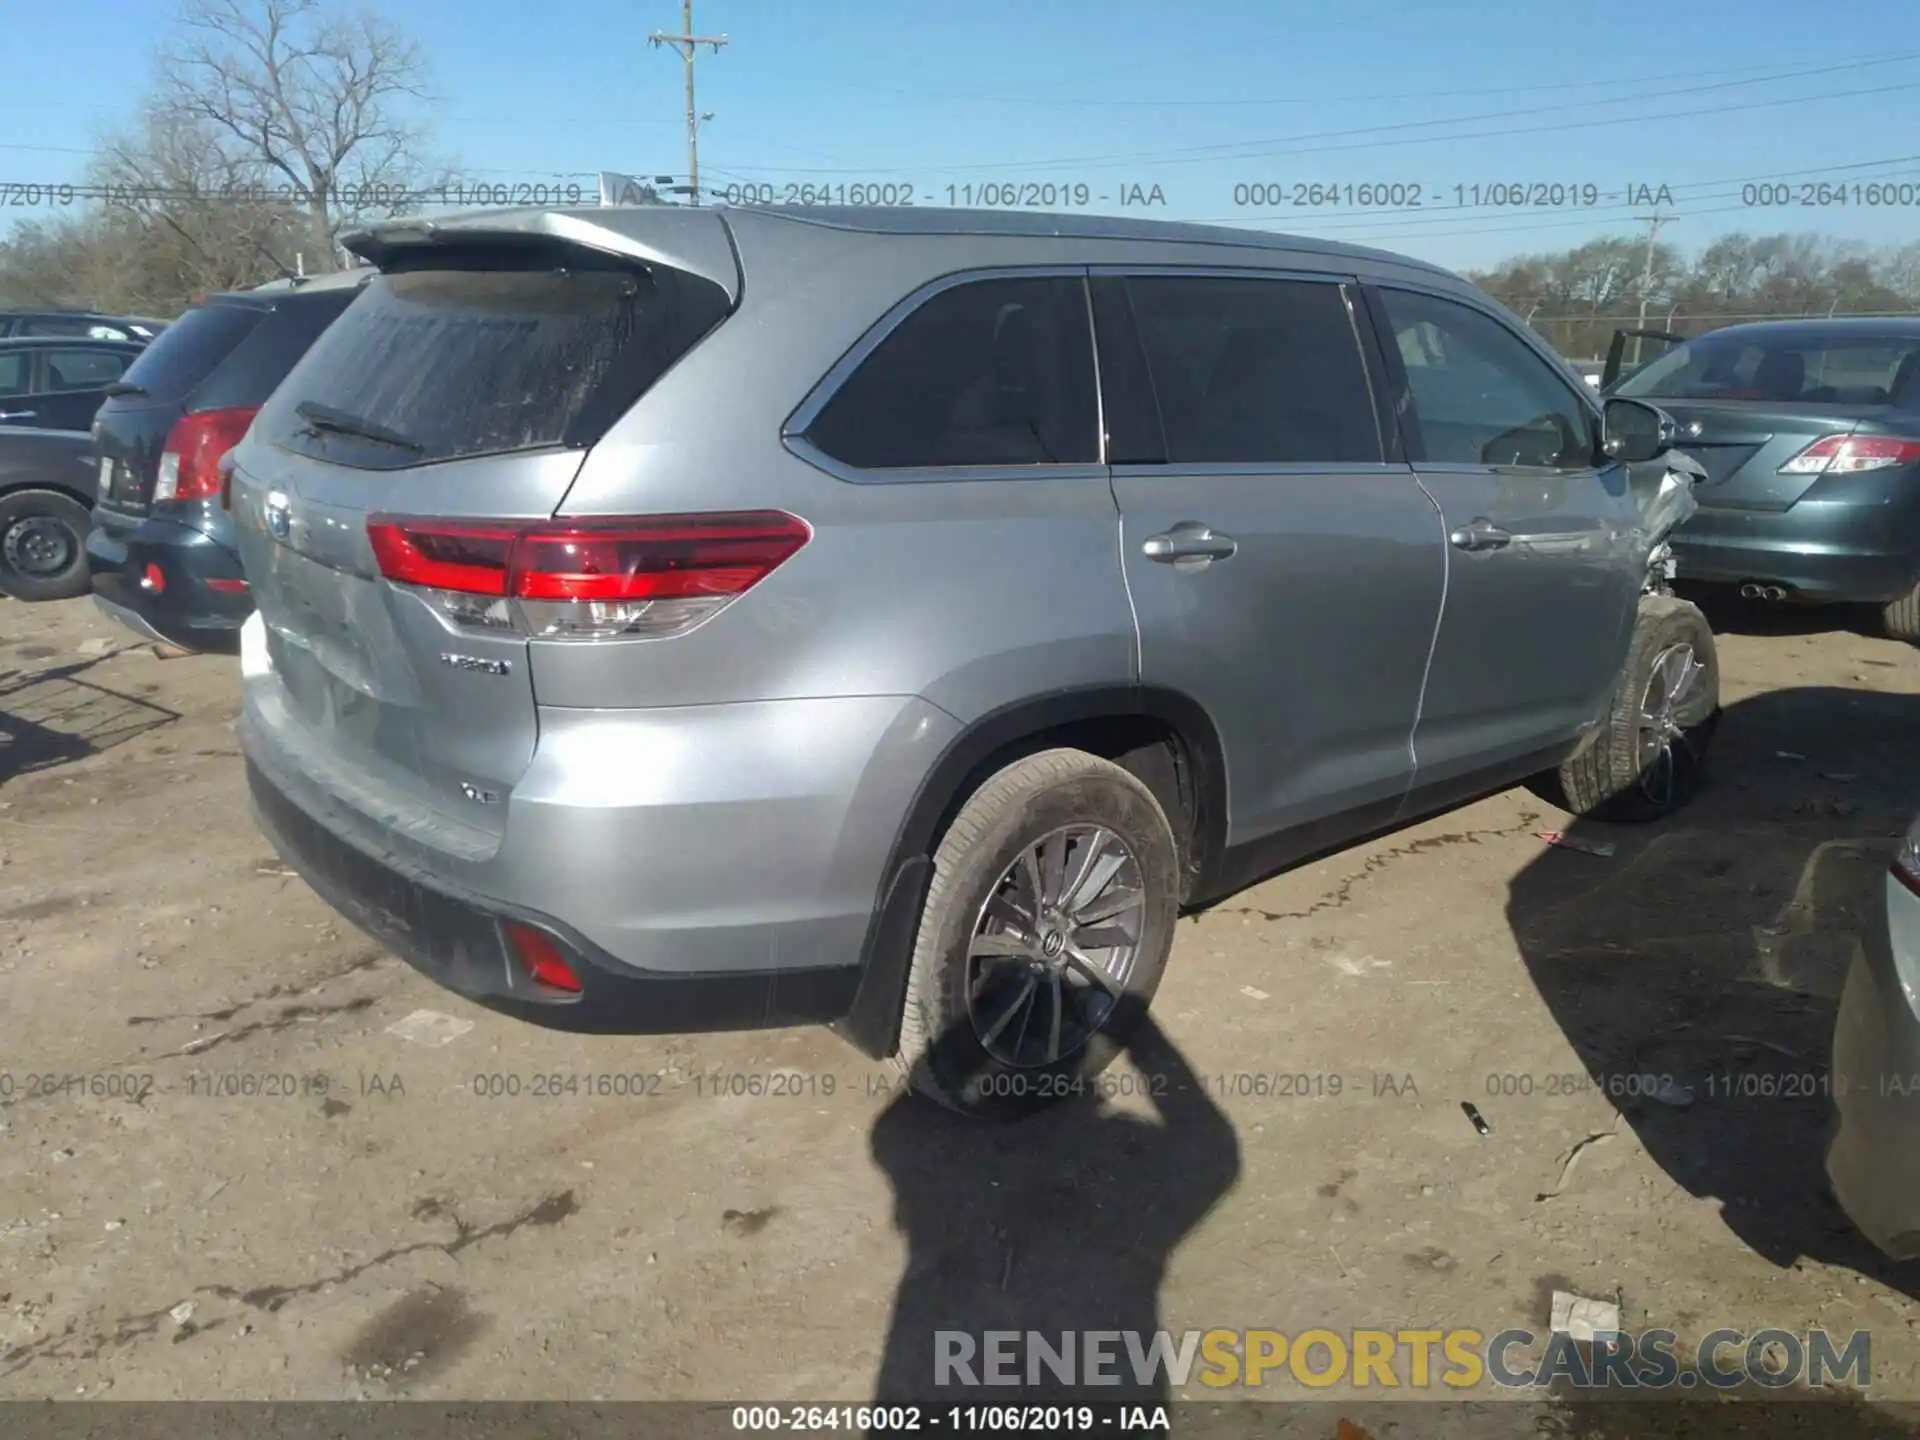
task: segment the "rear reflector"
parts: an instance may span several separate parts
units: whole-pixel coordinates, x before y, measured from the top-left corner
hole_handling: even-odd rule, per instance
[[[1920,462],[1920,441],[1891,437],[1832,434],[1815,441],[1784,464],[1778,473],[1796,475],[1843,474],[1903,466]]]
[[[148,563],[145,567],[139,583],[141,589],[155,595],[165,592],[166,583],[164,571],[155,563]]]
[[[506,922],[503,928],[518,958],[535,981],[550,988],[572,994],[579,994],[583,988],[581,981],[550,938],[538,929],[516,922]]]
[[[249,406],[220,409],[188,414],[172,427],[161,455],[153,497],[155,502],[223,497],[223,480],[218,463],[244,436],[258,408]]]
[[[544,638],[593,638],[622,635],[658,638],[684,633],[748,590],[807,543],[812,533],[804,521],[782,511],[667,516],[612,520],[493,523],[375,515],[366,521],[369,540],[384,577],[416,588],[454,624],[511,631]]]
[[[248,582],[243,579],[215,578],[209,578],[205,583],[209,589],[220,593],[235,594],[243,594],[249,590]]]

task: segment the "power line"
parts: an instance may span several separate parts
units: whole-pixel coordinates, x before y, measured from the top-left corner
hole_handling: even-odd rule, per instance
[[[1289,137],[1152,151],[1119,152],[1031,161],[979,162],[923,167],[786,167],[779,174],[906,174],[917,168],[929,173],[950,174],[996,171],[1002,172],[1075,166],[1101,168],[1210,160],[1249,159],[1328,153],[1485,138],[1511,138],[1511,128],[1454,135],[1421,135],[1344,145],[1310,145],[1305,142],[1436,128],[1487,121],[1520,119],[1603,105],[1640,103],[1643,113],[1530,127],[1531,133],[1669,121],[1692,116],[1719,115],[1920,88],[1920,82],[1904,82],[1897,85],[1838,90],[1696,110],[1663,110],[1645,113],[1644,101],[1636,97],[1577,103],[1571,106],[1524,107],[1510,110],[1303,134]],[[1802,78],[1881,63],[1870,61],[1844,66],[1825,66],[1710,86],[1691,87],[1689,93]],[[1920,58],[1920,51],[1887,58],[1888,62]]]

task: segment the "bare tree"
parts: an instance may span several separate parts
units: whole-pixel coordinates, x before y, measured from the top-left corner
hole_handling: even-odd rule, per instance
[[[395,27],[373,13],[338,13],[324,0],[187,0],[181,37],[162,62],[164,104],[221,135],[226,157],[271,176],[281,195],[304,209],[322,269],[335,264],[337,228],[362,214],[407,208],[422,186],[424,130],[409,118],[413,102],[424,98],[425,64],[417,47]]]

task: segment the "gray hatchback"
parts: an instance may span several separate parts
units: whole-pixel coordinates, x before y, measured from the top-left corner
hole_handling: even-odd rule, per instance
[[[1379,252],[1240,231],[1092,218],[935,211],[793,211],[639,207],[503,212],[380,224],[348,242],[382,271],[281,385],[234,454],[232,505],[257,612],[243,633],[244,743],[257,818],[277,848],[328,901],[432,977],[483,1003],[549,1026],[629,1032],[828,1022],[944,1104],[1014,1115],[1083,1086],[1111,1060],[1159,984],[1177,918],[1304,856],[1530,778],[1578,812],[1652,820],[1685,800],[1719,708],[1712,632],[1660,585],[1664,533],[1678,517],[1667,417],[1634,400],[1607,405],[1507,312],[1444,271]]]

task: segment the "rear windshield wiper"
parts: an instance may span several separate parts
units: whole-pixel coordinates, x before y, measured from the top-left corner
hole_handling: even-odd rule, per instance
[[[104,387],[104,394],[109,397],[114,397],[132,395],[143,395],[149,393],[146,387],[136,384],[131,384],[117,380]]]
[[[296,413],[307,422],[310,430],[348,435],[415,452],[424,449],[420,443],[374,422],[312,401],[301,401],[294,407]]]

